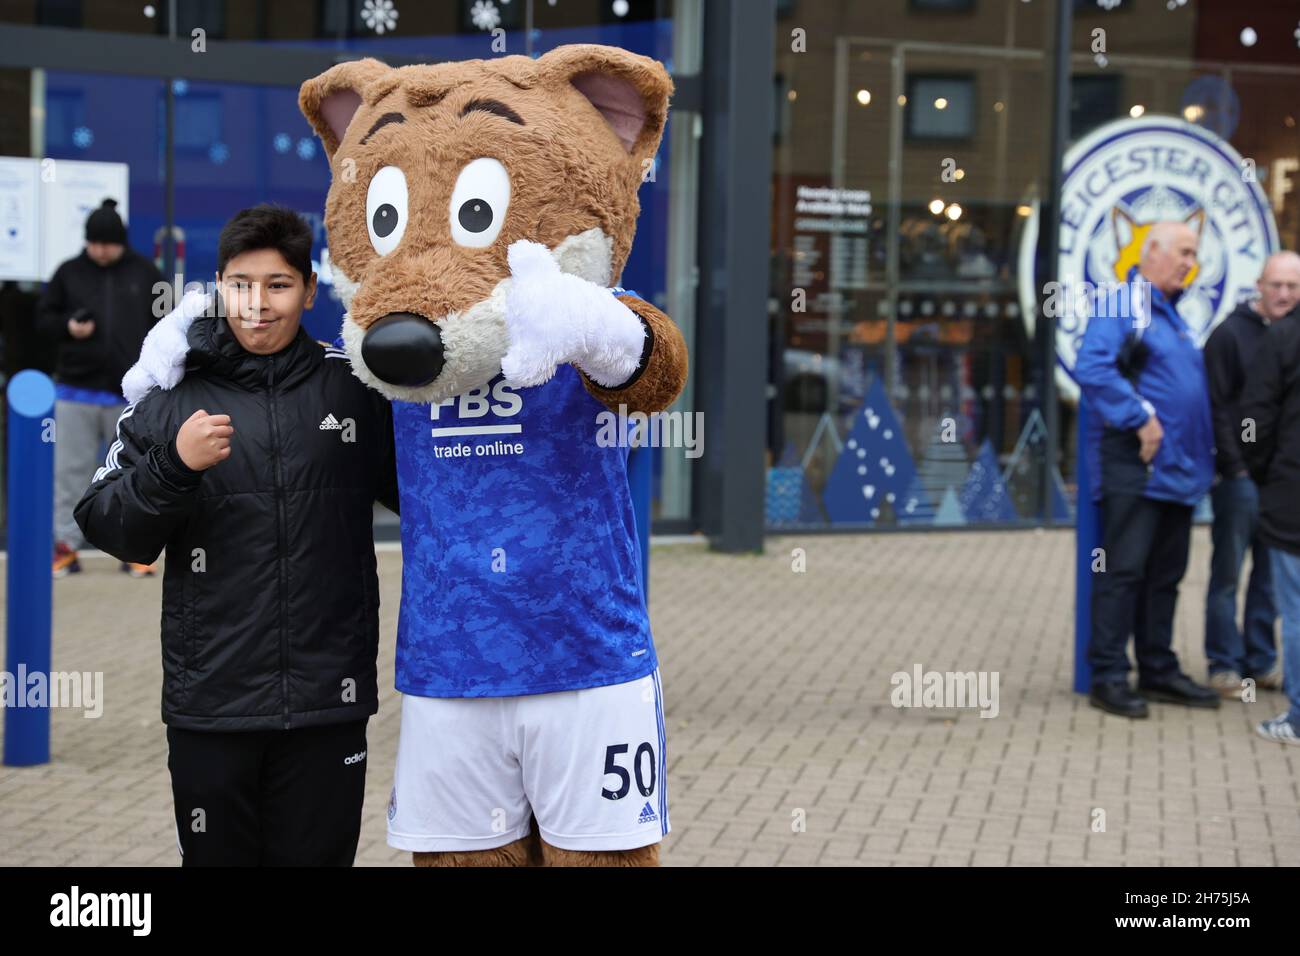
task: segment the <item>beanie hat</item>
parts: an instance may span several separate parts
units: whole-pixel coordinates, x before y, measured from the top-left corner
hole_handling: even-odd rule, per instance
[[[105,199],[100,207],[91,213],[86,222],[85,231],[85,239],[89,242],[114,243],[125,245],[127,241],[127,233],[121,218],[116,211],[117,202],[112,199]]]

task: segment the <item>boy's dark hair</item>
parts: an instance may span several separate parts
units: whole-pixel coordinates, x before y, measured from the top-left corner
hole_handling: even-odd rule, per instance
[[[230,259],[247,252],[263,249],[275,249],[302,275],[304,282],[309,281],[312,271],[311,251],[312,243],[312,229],[301,216],[287,207],[265,203],[237,212],[226,224],[219,235],[217,273],[223,274]]]

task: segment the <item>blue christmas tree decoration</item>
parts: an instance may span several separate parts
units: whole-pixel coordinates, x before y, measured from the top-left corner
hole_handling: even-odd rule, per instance
[[[863,403],[855,413],[844,446],[833,467],[823,493],[823,503],[832,523],[874,524],[886,510],[898,513],[901,499],[908,494],[917,477],[914,461],[904,439],[900,423],[886,396],[881,379],[873,378]]]
[[[1046,425],[1039,410],[1035,408],[1031,410],[1020,436],[1003,472],[1003,480],[1016,513],[1020,518],[1035,519],[1041,514],[1041,471],[1048,457],[1048,437]],[[1054,520],[1059,523],[1072,523],[1073,517],[1067,494],[1058,469],[1053,466],[1049,505]]]
[[[945,412],[936,420],[930,441],[922,455],[918,468],[918,478],[913,487],[918,492],[918,501],[925,501],[929,508],[914,508],[905,520],[900,514],[902,524],[935,524],[939,506],[934,503],[942,503],[948,491],[961,485],[968,470],[963,444],[957,438],[957,416]]]
[[[971,467],[959,496],[960,506],[965,517],[969,523],[992,522],[1013,522],[1016,518],[1016,513],[1003,481],[996,454],[990,442],[986,439]]]
[[[949,527],[966,525],[967,521],[956,493],[953,488],[949,487],[945,491],[940,505],[935,514],[933,524],[937,527]]]
[[[899,524],[911,526],[923,526],[934,523],[936,511],[935,506],[926,492],[922,479],[918,476],[899,500],[895,510]]]

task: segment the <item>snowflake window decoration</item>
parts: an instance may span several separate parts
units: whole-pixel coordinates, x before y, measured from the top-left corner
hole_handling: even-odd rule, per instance
[[[489,31],[497,27],[501,21],[500,12],[492,0],[476,0],[470,11],[471,22],[480,30]]]
[[[399,14],[392,0],[365,0],[360,14],[364,24],[378,35],[382,35],[387,31],[394,32]]]

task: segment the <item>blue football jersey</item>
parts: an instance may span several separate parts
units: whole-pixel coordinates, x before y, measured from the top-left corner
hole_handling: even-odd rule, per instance
[[[429,697],[484,697],[534,694],[624,683],[653,673],[658,664],[642,590],[641,562],[626,469],[628,449],[597,437],[610,434],[609,413],[585,388],[576,368],[564,364],[547,384],[515,389],[501,378],[437,405],[393,402],[400,494],[404,570],[396,653],[396,688],[403,693]]]

